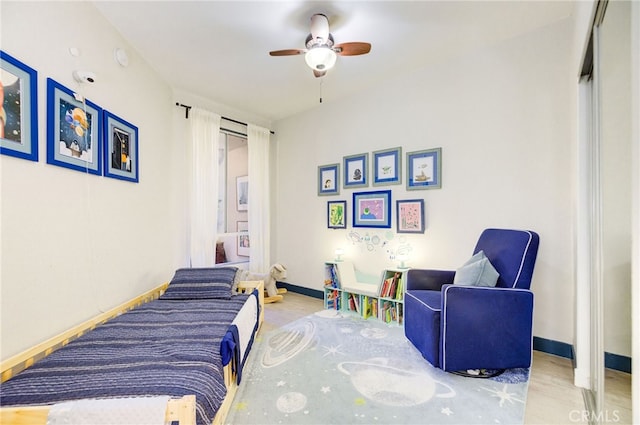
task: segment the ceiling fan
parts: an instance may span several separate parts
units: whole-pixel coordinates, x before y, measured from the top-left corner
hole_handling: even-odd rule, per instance
[[[327,71],[334,66],[338,55],[343,56],[352,56],[366,54],[370,52],[371,44],[363,42],[348,42],[335,45],[333,35],[329,31],[329,22],[327,16],[323,14],[314,14],[311,18],[311,32],[307,37],[305,43],[306,49],[289,49],[273,51],[269,53],[272,56],[284,56],[305,54],[305,59],[308,66],[312,68],[315,77],[321,77],[325,75]]]

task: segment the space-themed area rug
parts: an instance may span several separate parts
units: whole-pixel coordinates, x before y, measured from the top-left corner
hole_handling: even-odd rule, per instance
[[[323,310],[282,327],[258,336],[245,366],[241,382],[226,420],[229,424],[523,424],[529,373],[529,369],[510,369],[492,378],[472,378],[445,372],[430,365],[404,335],[402,326],[386,324],[374,319],[365,320],[356,316],[331,310]]]

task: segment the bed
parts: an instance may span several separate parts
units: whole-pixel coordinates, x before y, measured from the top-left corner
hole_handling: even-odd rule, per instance
[[[263,318],[263,282],[236,282],[237,269],[232,267],[205,269],[178,269],[171,281],[80,326],[9,360],[1,365],[3,383],[0,389],[0,422],[4,424],[15,423],[46,423],[52,406],[90,399],[116,400],[126,410],[126,404],[144,398],[167,396],[165,421],[177,421],[180,425],[222,423],[242,374],[242,368]]]

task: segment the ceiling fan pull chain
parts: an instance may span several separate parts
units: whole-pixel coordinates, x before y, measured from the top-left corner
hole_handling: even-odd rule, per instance
[[[320,90],[319,103],[322,103],[322,91],[323,79],[320,79]]]

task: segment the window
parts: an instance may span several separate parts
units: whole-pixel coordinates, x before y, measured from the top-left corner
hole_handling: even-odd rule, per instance
[[[246,136],[224,130],[220,132],[219,147],[219,190],[217,228],[218,238],[216,263],[232,263],[249,261],[248,211],[247,206],[248,145]],[[223,250],[224,256],[219,252]]]

